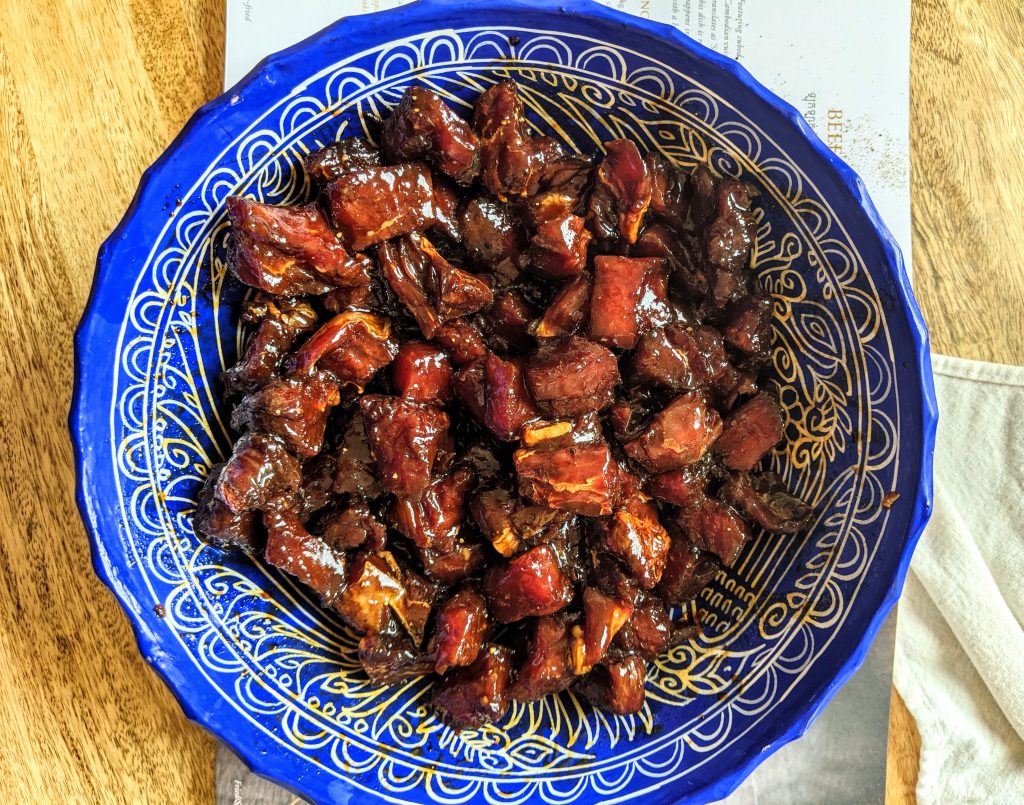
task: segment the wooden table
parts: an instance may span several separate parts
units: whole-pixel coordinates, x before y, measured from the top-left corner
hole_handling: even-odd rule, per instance
[[[185,719],[170,693],[140,659],[126,621],[111,596],[92,575],[87,542],[73,500],[74,476],[66,423],[72,377],[71,336],[89,291],[97,246],[125,211],[141,172],[171,140],[195,108],[221,90],[224,0],[37,0],[33,3],[5,2],[0,58],[0,227],[6,247],[0,266],[0,504],[0,715],[6,733],[0,743],[0,801],[212,802],[213,742]],[[916,285],[938,351],[974,358],[1024,364],[1024,272],[1020,267],[1024,244],[1017,197],[1024,145],[1019,123],[1024,117],[1024,72],[1021,67],[1024,16],[1014,3],[915,0],[913,32],[913,195]],[[889,801],[912,802],[919,744],[913,722],[895,693],[890,736]]]

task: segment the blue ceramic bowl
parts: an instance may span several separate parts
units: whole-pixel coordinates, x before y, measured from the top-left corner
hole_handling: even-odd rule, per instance
[[[822,145],[796,111],[769,93],[740,67],[673,30],[586,2],[528,4],[519,0],[428,1],[385,13],[350,18],[266,61],[231,91],[202,108],[144,178],[127,214],[100,251],[95,286],[76,339],[77,379],[71,422],[79,469],[79,504],[93,541],[95,569],[129,613],[142,653],[166,680],[189,716],[225,741],[257,771],[315,800],[436,803],[701,802],[726,796],[766,755],[798,736],[858,665],[900,590],[913,548],[929,513],[935,412],[926,333],[896,246],[879,220],[860,180]],[[519,82],[534,125],[581,151],[595,152],[603,141],[625,136],[686,166],[706,159],[720,172],[745,179],[762,192],[754,268],[775,299],[775,366],[787,419],[788,447],[772,461],[797,493],[814,504],[818,517],[806,535],[755,539],[732,571],[722,573],[700,598],[706,635],[663,656],[650,669],[645,710],[624,718],[598,712],[569,695],[513,707],[500,727],[455,735],[429,712],[422,679],[398,689],[373,687],[358,669],[354,637],[292,580],[256,562],[207,547],[192,533],[191,514],[202,478],[232,443],[215,380],[239,352],[238,288],[225,281],[226,196],[238,193],[272,202],[293,202],[307,191],[300,161],[305,153],[338,137],[362,134],[416,81],[465,105],[490,83],[507,76]],[[900,496],[889,509],[881,501],[892,490]]]

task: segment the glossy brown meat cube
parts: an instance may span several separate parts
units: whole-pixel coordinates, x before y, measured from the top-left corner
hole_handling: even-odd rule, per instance
[[[306,524],[314,514],[327,508],[337,497],[333,490],[333,485],[337,464],[333,454],[323,451],[317,455],[302,462],[302,482],[294,506],[300,520]]]
[[[232,243],[228,258],[229,269],[240,282],[279,296],[296,296],[325,293],[332,288],[364,285],[368,280],[369,262],[362,255],[353,255],[336,239],[323,214],[315,204],[303,206],[271,206],[233,195],[227,199],[226,205],[232,226]]]
[[[315,591],[319,596],[324,606],[331,607],[338,601],[346,586],[345,554],[308,532],[293,511],[286,509],[276,509],[262,515],[267,534],[264,558],[268,563],[292,575]]]
[[[335,494],[351,494],[368,498],[374,498],[382,494],[383,490],[375,476],[375,464],[366,435],[365,422],[357,411],[350,419],[345,428],[342,440],[334,454],[336,467],[332,489]]]
[[[464,319],[456,319],[441,326],[436,332],[433,340],[447,351],[455,365],[463,366],[484,357],[487,353],[487,347],[478,328]]]
[[[620,601],[593,587],[588,587],[583,591],[584,622],[582,626],[574,626],[571,631],[570,652],[571,666],[576,675],[586,674],[599,662],[604,659],[606,653],[616,635],[633,614],[633,604],[627,601]]]
[[[747,296],[732,306],[727,312],[729,319],[722,332],[728,344],[748,356],[766,355],[770,347],[772,334],[771,326],[772,316],[772,302],[770,298],[755,296]]]
[[[430,171],[421,163],[409,163],[395,166],[367,168],[351,172],[328,185],[326,195],[331,214],[345,244],[357,251],[404,234],[429,228],[434,223],[433,194]]]
[[[457,398],[474,416],[481,424],[484,420],[486,404],[486,358],[482,358],[462,367],[455,373],[453,381],[453,389]]]
[[[646,430],[639,438],[624,445],[627,454],[651,472],[656,473],[682,468],[699,460],[708,450],[722,431],[722,421],[702,392],[689,392],[675,398],[667,407],[656,415]]]
[[[746,471],[751,470],[784,436],[784,422],[782,410],[772,397],[762,392],[751,398],[727,417],[721,435],[715,443],[714,450],[721,458],[723,464],[730,469]]]
[[[483,422],[498,438],[507,441],[516,439],[523,425],[530,420],[537,419],[540,415],[532,400],[525,384],[520,363],[512,359],[504,360],[491,353],[484,360],[484,411]]]
[[[283,441],[272,435],[254,433],[245,435],[236,443],[232,455],[225,463],[213,467],[200,493],[194,521],[195,531],[208,543],[226,549],[239,549],[247,553],[255,553],[259,547],[259,533],[256,513],[279,501],[285,505],[297,492],[301,483],[301,468],[297,459],[289,453]]]
[[[514,457],[520,493],[531,500],[549,507],[573,512],[592,517],[608,515],[612,512],[618,496],[620,479],[619,468],[606,444],[596,444],[564,447],[552,450],[538,449],[521,449],[516,451]]]
[[[722,498],[768,531],[779,533],[797,533],[808,526],[813,513],[812,508],[789,493],[782,479],[776,473],[767,472],[756,475],[747,473],[733,473],[718,493]]]
[[[712,581],[720,566],[718,560],[713,556],[703,551],[684,535],[678,535],[672,538],[664,571],[657,587],[657,592],[668,606],[680,605],[698,595],[704,587]],[[692,507],[699,510],[701,502]]]
[[[460,218],[460,228],[463,244],[469,257],[478,268],[492,272],[505,284],[513,281],[525,266],[526,260],[525,254],[528,246],[527,233],[511,207],[486,196],[471,199],[463,208]]]
[[[354,497],[346,506],[331,510],[318,518],[317,531],[324,542],[334,549],[340,551],[350,550],[364,546],[372,550],[383,549],[386,539],[386,527],[375,517],[364,499]]]
[[[450,586],[479,575],[487,562],[487,548],[481,543],[468,541],[461,535],[455,539],[452,549],[442,552],[430,548],[420,549],[419,553],[428,576],[442,584]]]
[[[756,236],[756,226],[751,210],[751,188],[745,183],[730,179],[719,180],[715,191],[714,212],[707,229],[706,244],[706,258],[712,266],[730,272],[737,272],[747,265],[752,245]]]
[[[485,574],[484,588],[491,611],[497,620],[503,623],[511,623],[527,617],[553,614],[568,605],[573,597],[573,588],[570,580],[561,569],[555,552],[548,545],[541,545],[527,551],[504,563],[490,567]]]
[[[743,546],[749,539],[750,535],[748,526],[735,510],[717,499],[706,498],[695,506],[677,510],[675,521],[687,538],[697,546],[716,555],[724,566],[731,567],[736,561]]]
[[[649,384],[676,391],[695,388],[712,383],[726,371],[728,364],[721,335],[712,327],[686,324],[671,326],[641,338],[637,344],[632,357],[632,376],[638,383]]]
[[[527,657],[520,668],[511,690],[511,697],[517,701],[528,702],[567,689],[576,678],[569,664],[569,630],[564,618],[560,616],[545,616],[535,621]]]
[[[544,163],[544,156],[539,143],[528,135],[522,105],[515,82],[507,80],[491,86],[477,99],[472,124],[480,139],[480,154],[481,180],[484,186],[501,200],[505,200],[510,196],[525,196],[535,183]]]
[[[585,226],[584,218],[569,213],[556,218],[552,218],[538,225],[534,233],[528,255],[529,263],[533,271],[544,277],[557,279],[576,276],[586,268],[587,248],[592,236]]]
[[[614,402],[614,391],[620,379],[616,357],[607,348],[582,338],[572,336],[543,344],[536,354],[527,361],[525,369],[526,384],[539,408],[551,416],[575,416],[591,411],[603,410]]]
[[[291,450],[301,456],[315,456],[322,447],[327,418],[330,410],[340,402],[339,386],[333,377],[323,372],[315,372],[306,377],[274,380],[256,392],[242,399],[231,414],[231,426],[238,431],[261,431],[274,434],[282,438]]]
[[[228,396],[233,396],[251,393],[275,378],[285,356],[301,336],[313,330],[317,322],[317,316],[312,307],[304,301],[285,298],[276,298],[261,293],[243,305],[242,321],[257,328],[245,347],[244,354],[237,364],[222,373],[221,378]]]
[[[545,449],[575,445],[603,443],[603,432],[600,420],[596,412],[589,412],[576,418],[553,420],[537,420],[526,425],[521,432],[522,446],[527,447],[536,447],[541,446]]]
[[[649,478],[646,485],[647,492],[654,497],[669,503],[681,506],[692,506],[701,500],[704,496],[707,483],[707,479],[703,469],[691,466],[654,475]]]
[[[670,543],[670,537],[659,521],[657,508],[637,496],[626,501],[622,508],[618,509],[604,526],[603,546],[625,564],[641,588],[650,589],[657,584],[663,572]]]
[[[442,605],[437,614],[435,632],[430,646],[435,659],[437,673],[443,675],[449,668],[470,665],[476,660],[485,641],[491,625],[486,600],[474,584],[461,588]]]
[[[387,551],[362,552],[354,558],[348,571],[347,588],[334,604],[334,608],[349,625],[360,632],[375,633],[385,631],[394,621],[393,610],[403,606],[406,592],[402,580],[402,575],[393,556]]]
[[[400,348],[391,367],[392,376],[396,391],[399,396],[419,402],[443,405],[451,400],[453,374],[450,362],[445,352],[431,344],[418,341],[406,341]]]
[[[643,157],[651,180],[652,191],[650,209],[651,213],[670,224],[674,229],[682,229],[686,224],[689,208],[689,187],[686,173],[660,153],[650,152]]]
[[[425,87],[411,86],[406,91],[401,101],[385,122],[381,138],[383,156],[390,162],[425,161],[462,184],[470,183],[479,171],[478,141],[470,126],[463,120],[435,93]]]
[[[318,329],[288,361],[288,368],[291,375],[304,376],[316,370],[330,372],[340,383],[351,383],[361,391],[373,378],[378,370],[389,364],[398,352],[398,343],[392,338],[390,322],[387,318],[364,312],[346,311],[335,316]]]
[[[632,141],[621,139],[605,143],[606,154],[596,171],[595,187],[591,197],[590,216],[590,226],[600,242],[607,242],[621,237],[628,245],[636,242],[644,216],[651,203],[653,186],[647,167],[636,146]]]
[[[445,722],[455,730],[476,729],[486,724],[498,722],[505,714],[509,704],[509,690],[512,674],[512,661],[510,649],[491,643],[483,649],[475,662],[469,666],[452,669],[435,685],[432,702]]]
[[[555,295],[543,315],[532,327],[533,333],[537,339],[556,338],[574,334],[585,326],[589,317],[592,282],[590,274],[584,273],[568,281]]]
[[[431,230],[438,233],[456,243],[461,240],[461,228],[459,207],[460,199],[457,189],[452,183],[444,178],[435,175],[432,180],[433,190],[434,223]]]
[[[517,554],[524,544],[531,544],[567,522],[569,515],[543,506],[529,504],[507,489],[497,488],[484,491],[475,496],[470,506],[470,513],[479,530],[499,554],[508,558]]]
[[[645,697],[644,688],[646,673],[646,665],[643,659],[636,655],[626,655],[621,660],[611,661],[596,667],[578,682],[574,689],[597,707],[617,715],[626,715],[640,711],[643,707]]]
[[[434,480],[419,499],[396,499],[392,512],[394,527],[420,548],[434,548],[443,552],[453,549],[461,526],[466,516],[467,496],[476,481],[468,470],[458,470],[450,475]]]
[[[377,685],[394,685],[406,679],[431,673],[434,668],[433,658],[427,653],[418,650],[406,635],[365,634],[359,642],[358,657],[371,682]]]
[[[396,615],[417,648],[422,645],[429,620],[441,591],[440,586],[406,567],[402,574],[402,580],[405,587],[405,594],[399,607],[394,610]]]
[[[594,281],[591,299],[590,332],[591,337],[608,345],[626,349],[632,348],[641,332],[639,305],[648,273],[663,272],[663,262],[657,258],[636,258],[600,255],[594,258]]]
[[[629,249],[631,256],[644,257],[659,257],[664,258],[669,269],[672,284],[678,294],[694,302],[701,302],[709,293],[709,272],[703,263],[702,246],[694,235],[687,232],[671,230],[661,223],[655,223],[645,227],[635,244]]]
[[[385,490],[404,498],[419,498],[428,487],[439,444],[446,436],[449,423],[448,415],[436,407],[416,403],[404,399],[379,395],[364,395],[360,400],[360,408],[365,422],[368,444],[376,461],[378,478]]]
[[[524,351],[531,350],[535,343],[529,329],[530,325],[536,314],[534,309],[524,301],[521,295],[512,291],[506,291],[497,297],[483,317],[491,349],[497,352]]]
[[[639,655],[646,661],[652,661],[668,647],[673,635],[673,628],[663,603],[658,597],[644,596],[633,609],[630,617],[620,630],[613,641],[615,646],[627,652]]]
[[[380,166],[380,152],[364,138],[348,137],[313,151],[304,159],[304,166],[307,174],[314,183],[323,186],[353,171]]]

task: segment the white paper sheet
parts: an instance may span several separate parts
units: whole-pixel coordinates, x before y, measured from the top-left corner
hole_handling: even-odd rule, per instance
[[[909,179],[909,64],[910,0],[665,0],[606,0],[607,4],[624,11],[675,25],[702,43],[740,61],[762,83],[799,109],[817,133],[861,175],[882,217],[902,247],[909,271],[911,238]],[[342,17],[401,5],[393,0],[227,0],[225,87],[234,84],[266,55],[289,46]]]

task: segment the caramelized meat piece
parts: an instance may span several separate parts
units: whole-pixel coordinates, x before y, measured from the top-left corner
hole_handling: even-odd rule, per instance
[[[325,185],[353,171],[380,166],[380,153],[364,138],[348,137],[311,152],[304,160],[304,166],[308,176],[318,185]]]
[[[746,524],[733,509],[720,501],[712,498],[706,498],[692,508],[679,509],[676,514],[676,523],[689,540],[699,547],[716,555],[724,566],[731,567],[735,562],[743,546],[749,539],[749,530]]]
[[[578,682],[574,689],[596,706],[617,715],[624,715],[639,712],[643,707],[645,697],[644,689],[646,669],[643,659],[636,655],[626,655],[620,660],[607,662],[596,667]]]
[[[536,314],[518,293],[507,291],[498,297],[484,315],[489,341],[493,350],[503,352],[514,350],[525,351],[533,347],[534,341],[529,331],[529,325]]]
[[[327,186],[326,195],[332,217],[345,243],[352,249],[361,250],[373,245],[410,232],[424,230],[434,223],[432,182],[429,170],[419,162],[393,166],[368,168],[350,172]]]
[[[422,235],[410,235],[391,243],[382,244],[377,252],[382,271],[399,300],[404,303],[426,337],[433,338],[444,322],[475,312],[492,301],[493,295],[489,286],[480,278],[452,265]]]
[[[498,488],[481,492],[473,500],[469,509],[474,522],[496,551],[507,558],[515,555],[524,544],[531,544],[550,533],[555,532],[569,520],[567,514],[543,506],[528,504],[506,489]]]
[[[258,327],[246,346],[244,354],[238,363],[224,372],[221,377],[228,395],[233,396],[251,393],[272,380],[276,375],[285,356],[299,338],[313,329],[317,321],[316,313],[308,303],[286,298],[275,298],[259,293],[255,298],[248,301],[243,308],[242,322]]]
[[[707,479],[701,470],[692,465],[684,468],[654,475],[649,478],[646,488],[650,495],[666,502],[681,506],[691,506],[703,499],[707,483]]]
[[[723,334],[727,343],[745,355],[749,356],[766,354],[770,346],[771,338],[772,300],[768,298],[757,296],[747,296],[741,301],[732,306],[728,312],[731,317],[723,329]]]
[[[685,298],[695,301],[703,300],[709,293],[709,273],[702,261],[700,245],[692,234],[678,231],[672,231],[662,224],[656,223],[646,227],[630,251],[631,256],[644,257],[659,257],[664,259],[669,267],[672,284],[678,293]]]
[[[457,366],[463,366],[484,357],[487,353],[487,348],[482,336],[477,328],[469,322],[463,319],[456,319],[445,324],[436,331],[434,341],[447,351]]]
[[[689,209],[689,189],[686,174],[661,154],[650,152],[643,157],[651,180],[652,189],[650,211],[676,229],[683,229],[687,220]]]
[[[584,219],[570,213],[541,222],[536,228],[528,255],[529,262],[533,270],[542,276],[555,279],[575,276],[581,273],[586,266],[587,248],[591,238],[590,232],[586,230]]]
[[[541,445],[546,449],[573,445],[594,444],[603,442],[603,433],[601,423],[596,412],[589,412],[574,419],[548,420],[539,420],[526,424],[521,433],[522,446],[533,447]]]
[[[461,241],[461,227],[459,217],[459,209],[460,201],[458,193],[453,184],[442,177],[434,176],[432,181],[433,189],[433,202],[434,222],[432,230],[455,242]]]
[[[331,607],[338,601],[346,586],[345,556],[343,552],[332,547],[322,539],[311,534],[306,530],[293,511],[285,508],[264,513],[263,520],[268,535],[263,558],[270,564],[292,575],[315,591],[319,596],[324,606]]]
[[[728,416],[714,447],[715,452],[719,454],[724,465],[733,470],[750,471],[784,436],[783,413],[777,403],[767,393],[758,393]]]
[[[527,387],[541,410],[553,416],[574,416],[591,411],[603,410],[614,402],[614,390],[619,381],[618,365],[614,355],[605,347],[575,336],[571,336],[558,341],[546,343],[526,362],[525,375]]]
[[[519,670],[511,692],[512,699],[525,702],[533,701],[547,695],[565,690],[576,678],[569,664],[569,632],[563,616],[545,616],[535,621],[527,657]]]
[[[316,513],[328,507],[336,498],[333,488],[334,479],[337,467],[337,463],[333,455],[327,452],[323,452],[302,462],[302,481],[295,504],[296,511],[301,521],[305,523]]]
[[[589,274],[582,274],[567,282],[556,294],[541,318],[532,327],[533,334],[538,338],[555,338],[570,335],[581,329],[589,317],[592,282]]]
[[[514,459],[520,493],[535,502],[551,507],[593,517],[611,514],[618,496],[620,479],[619,469],[606,443],[588,445],[572,446],[553,449],[520,449],[515,452]]]
[[[468,470],[459,470],[449,475],[433,481],[419,499],[399,499],[395,501],[392,517],[395,528],[421,548],[435,548],[443,552],[453,549],[462,524],[466,517],[467,496],[474,483],[473,475]]]
[[[208,543],[225,549],[236,548],[250,554],[258,550],[259,533],[257,527],[256,514],[271,505],[287,505],[288,500],[297,493],[301,482],[301,469],[298,461],[289,453],[281,440],[271,435],[256,433],[243,436],[235,446],[232,456],[223,464],[212,469],[200,494],[194,522],[195,531]]]
[[[453,387],[456,395],[463,405],[482,423],[484,419],[486,406],[486,357],[462,367],[454,376]]]
[[[407,341],[400,348],[391,368],[395,389],[399,396],[419,402],[443,405],[452,399],[452,387],[453,373],[447,356],[443,351],[428,343],[416,341]]]
[[[378,497],[383,491],[374,474],[375,464],[368,442],[363,418],[357,414],[351,417],[345,430],[343,438],[334,456],[336,469],[332,489],[336,494],[352,494],[370,498]]]
[[[633,614],[633,604],[627,601],[619,601],[595,588],[589,587],[583,591],[584,621],[582,626],[572,626],[572,638],[570,644],[570,655],[573,672],[577,675],[587,674],[596,664],[602,660],[616,635]]]
[[[333,510],[320,517],[317,531],[325,543],[337,551],[350,550],[365,546],[373,550],[383,550],[386,539],[386,528],[373,514],[364,499],[354,498],[343,508]]]
[[[504,360],[490,353],[484,360],[484,407],[483,422],[499,439],[510,441],[515,439],[526,422],[539,417],[539,412],[534,405],[523,378],[523,370],[516,360]]]
[[[490,629],[490,621],[487,610],[487,602],[474,585],[462,587],[444,603],[438,613],[434,637],[430,647],[435,658],[437,673],[443,675],[450,668],[470,665],[476,660]]]
[[[288,361],[289,372],[293,375],[307,375],[316,370],[329,372],[341,383],[351,383],[361,390],[372,380],[377,371],[391,362],[398,352],[398,345],[391,336],[390,321],[386,318],[363,312],[349,311],[338,314],[322,326]]]
[[[597,256],[594,260],[594,282],[591,300],[590,331],[591,337],[608,345],[626,349],[632,348],[643,329],[650,329],[642,324],[640,306],[642,295],[649,275],[663,274],[662,260],[655,258],[635,258],[611,256]]]
[[[402,604],[395,612],[407,632],[417,647],[422,645],[430,618],[440,590],[440,586],[407,568],[403,571],[403,581],[406,591]]]
[[[655,333],[642,337],[637,344],[632,357],[632,377],[637,382],[677,391],[696,388],[714,382],[726,371],[728,364],[721,336],[713,328],[701,325],[673,325]]]
[[[526,130],[523,106],[514,81],[506,80],[490,87],[477,100],[474,111],[473,126],[480,139],[480,153],[481,181],[485,187],[504,202],[509,196],[525,196],[536,182],[545,162],[543,145],[529,136]]]
[[[475,662],[469,666],[457,668],[448,672],[435,687],[431,704],[441,713],[445,722],[457,730],[479,728],[485,724],[497,722],[504,716],[509,704],[509,689],[511,682],[512,659],[510,649],[491,643],[483,649]]]
[[[672,537],[664,571],[657,587],[657,591],[666,604],[671,606],[678,605],[696,596],[715,576],[719,568],[719,563],[714,557],[701,550],[690,540],[684,536]],[[699,502],[695,508],[701,508]]]
[[[667,648],[673,637],[673,627],[662,602],[658,598],[644,596],[632,610],[632,614],[613,640],[615,646],[627,652],[637,654],[647,661],[653,660]]]
[[[651,589],[657,584],[663,572],[671,538],[659,521],[657,509],[637,496],[626,501],[624,506],[616,511],[604,527],[603,546],[625,564],[638,584],[645,589]]]
[[[410,639],[405,636],[375,634],[365,634],[359,642],[358,657],[371,682],[377,685],[394,685],[408,678],[428,674],[434,670],[434,662],[429,654],[417,650]]]
[[[393,621],[393,610],[403,607],[406,590],[401,580],[402,575],[393,556],[386,551],[360,553],[354,559],[348,572],[347,587],[333,606],[348,624],[358,631],[372,634],[385,631]]]
[[[590,225],[600,245],[614,242],[620,236],[628,245],[636,242],[644,216],[651,203],[653,184],[645,163],[634,143],[627,140],[615,140],[605,144],[606,155],[598,167],[590,205]]]
[[[609,421],[617,438],[622,442],[633,440],[639,436],[651,415],[650,401],[643,399],[621,399],[616,401],[609,410]]]
[[[701,392],[689,392],[674,399],[666,408],[656,415],[643,435],[624,446],[627,454],[651,472],[657,473],[684,467],[697,461],[704,455],[722,432],[723,428],[721,419]]]
[[[510,207],[485,197],[479,197],[469,201],[462,210],[459,227],[463,237],[463,245],[472,262],[481,269],[492,272],[505,283],[513,282],[525,265],[528,242],[526,231]]]
[[[788,492],[781,478],[776,473],[767,472],[756,475],[745,473],[733,473],[720,490],[720,496],[768,531],[779,533],[797,533],[808,526],[812,513],[811,508]]]
[[[419,551],[427,575],[442,584],[451,586],[478,575],[483,569],[487,561],[486,547],[482,544],[469,542],[460,535],[451,549],[443,552],[428,548]]]
[[[352,255],[338,242],[323,215],[315,204],[291,207],[266,205],[237,196],[227,198],[226,205],[232,227],[232,245],[228,258],[229,269],[240,282],[277,296],[297,296],[309,294],[322,294],[334,287],[347,287],[367,284],[368,261],[360,255]]]
[[[553,614],[567,605],[573,599],[573,588],[570,580],[561,569],[557,556],[550,546],[540,545],[500,565],[490,567],[485,574],[484,588],[491,611],[497,620],[503,623],[511,623],[527,617]]]
[[[336,288],[323,295],[320,300],[325,310],[334,315],[344,312],[351,311],[371,312],[375,310],[391,307],[390,291],[383,282],[378,272],[372,272],[367,283],[363,285],[345,288]]]
[[[236,431],[261,431],[274,434],[282,438],[290,449],[301,456],[312,456],[318,454],[323,443],[327,417],[330,411],[340,400],[338,384],[329,374],[315,371],[307,377],[272,381],[258,391],[242,399],[232,413],[231,424]]]
[[[463,185],[471,183],[479,171],[478,140],[469,125],[463,120],[435,93],[424,87],[411,86],[385,123],[382,134],[382,150],[386,159],[391,163],[423,160]]]
[[[418,498],[425,492],[428,486],[439,445],[446,435],[449,423],[447,414],[432,406],[415,403],[404,399],[379,395],[364,395],[360,401],[360,407],[365,423],[369,447],[376,461],[378,476],[383,487],[399,497]]]
[[[715,193],[715,209],[709,225],[706,243],[706,258],[712,266],[730,272],[737,272],[746,266],[756,233],[754,220],[751,211],[751,188],[743,182],[727,179],[718,181]]]

